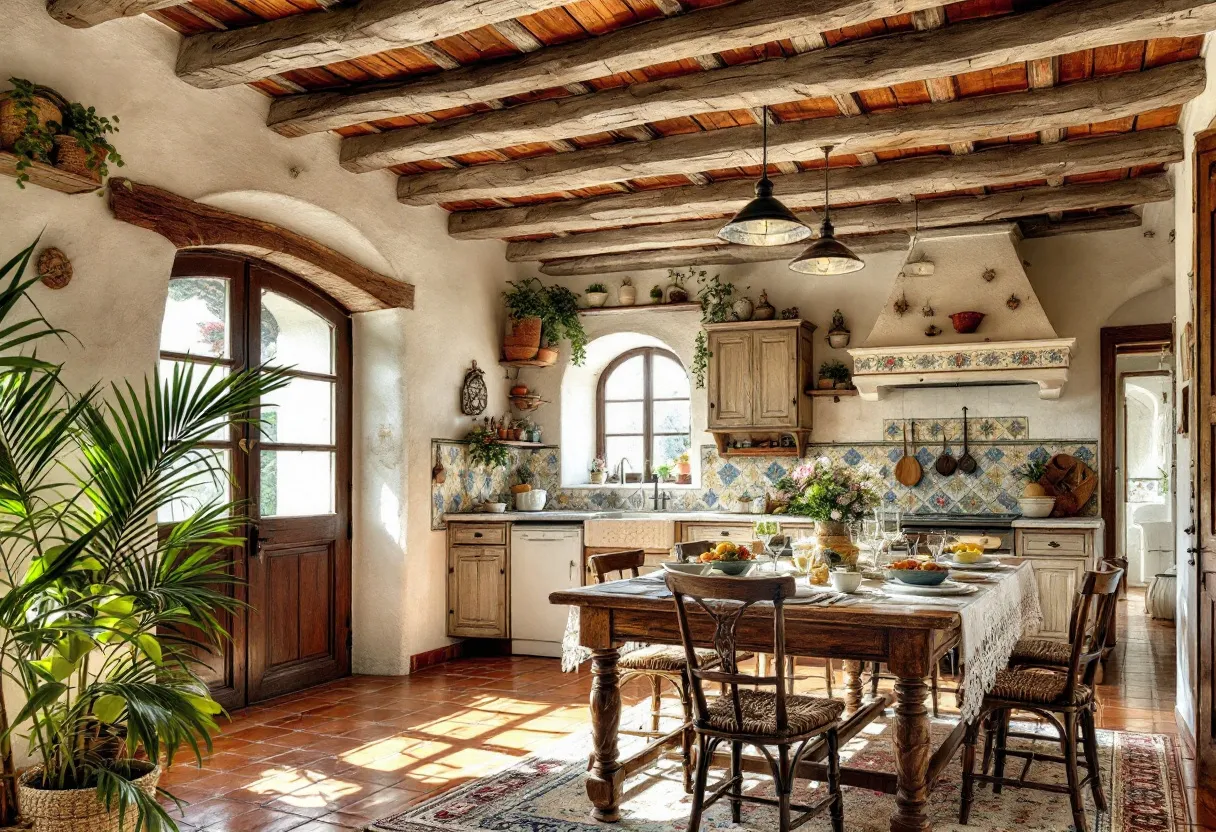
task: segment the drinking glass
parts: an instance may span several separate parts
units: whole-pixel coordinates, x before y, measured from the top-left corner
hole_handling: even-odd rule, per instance
[[[755,522],[753,528],[753,536],[761,542],[765,553],[769,555],[771,562],[772,570],[776,573],[777,553],[771,550],[770,545],[773,539],[781,534],[781,526],[777,521],[766,520]]]
[[[810,568],[817,542],[814,536],[796,538],[792,542],[792,548],[793,564],[796,572],[803,575],[807,574]]]
[[[945,532],[939,531],[930,531],[924,535],[923,540],[932,560],[935,561],[940,561],[947,536]]]
[[[870,555],[869,561],[873,565],[877,565],[879,552],[883,544],[881,533],[881,527],[876,517],[866,517],[861,520],[861,548]]]
[[[890,543],[902,539],[902,511],[896,507],[879,507],[874,510],[875,518],[879,525],[882,538]]]

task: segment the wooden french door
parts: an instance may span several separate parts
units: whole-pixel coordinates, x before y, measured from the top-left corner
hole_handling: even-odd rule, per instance
[[[229,371],[265,363],[289,368],[290,383],[261,404],[261,425],[236,425],[208,443],[231,474],[233,497],[247,501],[247,547],[231,553],[234,574],[244,582],[233,589],[247,605],[227,622],[233,641],[225,652],[204,658],[204,674],[216,697],[228,707],[238,707],[304,688],[350,673],[350,367],[350,324],[347,310],[301,281],[260,261],[224,254],[183,253],[175,260],[162,336],[162,373],[178,362],[212,365]],[[180,518],[161,516],[166,524]]]
[[[1197,547],[1188,552],[1191,557],[1183,568],[1193,570],[1197,634],[1196,667],[1196,713],[1197,815],[1194,822],[1202,826],[1216,826],[1216,272],[1216,131],[1209,131],[1196,138],[1196,323],[1197,341],[1195,383],[1197,443],[1193,444],[1197,482],[1198,509],[1197,522]]]

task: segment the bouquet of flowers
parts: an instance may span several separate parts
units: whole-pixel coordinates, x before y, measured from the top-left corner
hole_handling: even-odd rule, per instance
[[[847,522],[860,520],[880,503],[883,484],[875,471],[867,467],[854,467],[834,463],[825,456],[813,461],[801,464],[788,475],[777,482],[776,487],[787,501],[786,514],[804,516],[820,521]]]

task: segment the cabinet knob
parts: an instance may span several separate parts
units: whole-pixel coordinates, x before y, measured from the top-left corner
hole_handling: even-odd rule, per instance
[[[1183,530],[1186,535],[1194,534],[1196,530],[1196,526],[1193,524],[1188,526]]]
[[[475,538],[479,538],[483,537],[483,533],[481,532],[474,532],[473,537]]]
[[[1051,548],[1059,548],[1060,544],[1054,540],[1050,540],[1047,545]]]
[[[714,409],[715,407],[715,403],[711,401],[708,406],[709,406],[710,409]]]

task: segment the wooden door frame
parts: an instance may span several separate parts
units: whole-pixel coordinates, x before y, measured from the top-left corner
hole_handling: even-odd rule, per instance
[[[1117,562],[1115,533],[1116,507],[1116,489],[1115,484],[1117,452],[1117,409],[1119,376],[1116,371],[1117,354],[1159,352],[1162,343],[1173,346],[1173,325],[1167,323],[1115,327],[1103,327],[1100,331],[1100,430],[1099,453],[1100,483],[1100,511],[1107,533],[1103,535],[1102,560],[1113,563]]]

